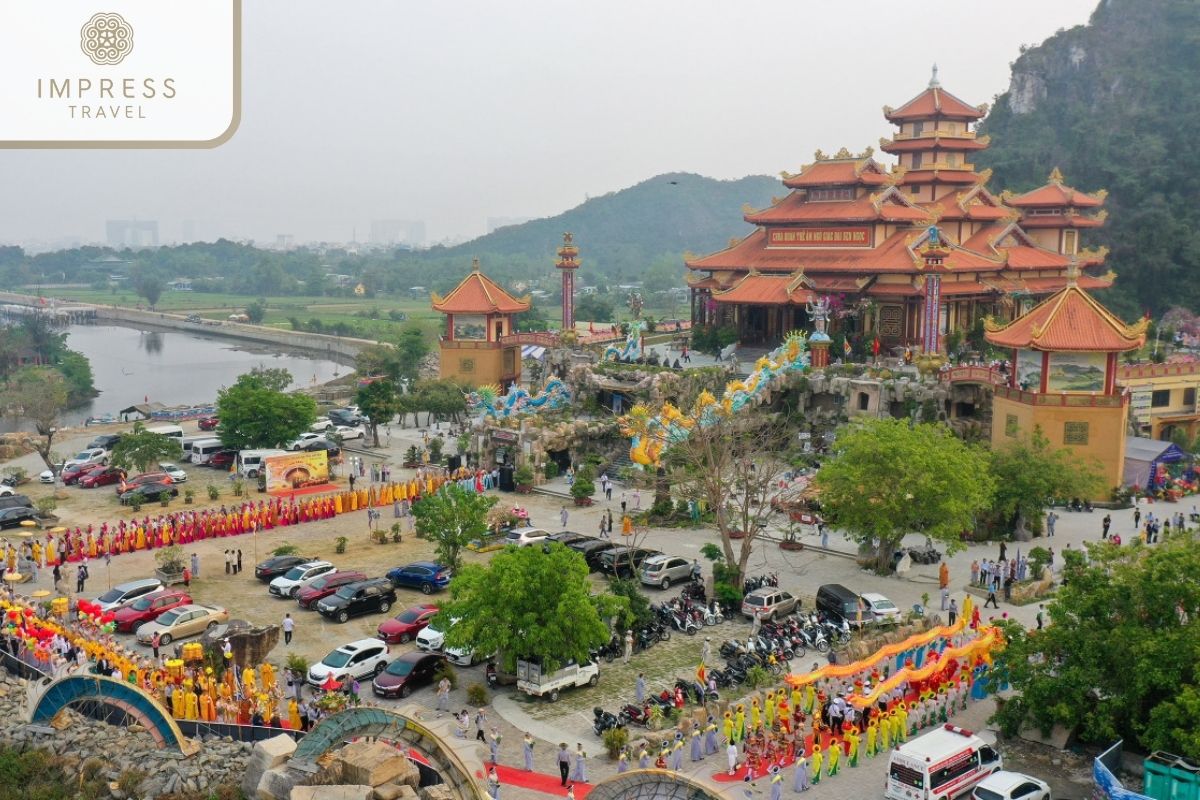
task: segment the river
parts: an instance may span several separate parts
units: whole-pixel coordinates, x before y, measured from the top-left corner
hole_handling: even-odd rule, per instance
[[[114,325],[74,325],[67,328],[67,346],[85,355],[91,363],[95,386],[100,394],[89,403],[69,410],[63,414],[63,424],[78,424],[90,416],[115,415],[123,408],[147,401],[173,405],[214,403],[219,389],[232,384],[238,376],[259,365],[289,369],[295,381],[292,388],[323,383],[351,369],[331,361],[305,355],[302,351],[280,352],[267,346],[174,330],[146,330]]]

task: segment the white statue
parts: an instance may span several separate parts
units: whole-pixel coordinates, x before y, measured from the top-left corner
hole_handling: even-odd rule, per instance
[[[810,302],[806,304],[806,311],[813,322],[815,330],[814,338],[821,339],[826,339],[828,336],[826,329],[830,313],[830,309],[831,305],[828,297],[821,296],[817,298],[815,303]]]

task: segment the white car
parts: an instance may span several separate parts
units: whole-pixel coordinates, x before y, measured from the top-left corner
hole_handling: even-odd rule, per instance
[[[313,431],[309,431],[301,434],[295,439],[286,445],[286,449],[294,451],[300,450],[305,446],[314,441],[324,441],[326,437],[324,433],[320,433]]]
[[[441,651],[445,643],[445,633],[432,625],[429,625],[419,632],[416,639],[418,649],[426,651]],[[455,624],[459,619],[453,617],[450,621],[451,626]]]
[[[976,786],[972,794],[972,800],[1052,800],[1050,787],[1039,779],[1021,773],[1001,770],[989,775]]]
[[[335,570],[335,566],[327,561],[314,561],[297,565],[283,575],[273,579],[269,585],[269,594],[285,598],[295,598],[303,584],[310,580]]]
[[[547,536],[549,535],[547,531],[532,527],[523,527],[510,530],[506,535],[504,542],[505,545],[515,545],[519,547],[526,547],[544,542]]]
[[[73,466],[95,464],[107,465],[109,455],[108,451],[102,448],[94,448],[79,452],[74,456],[63,464],[63,470]]]
[[[365,438],[365,428],[361,426],[349,426],[337,425],[332,432],[342,440],[362,439]]]
[[[314,423],[310,427],[310,431],[322,433],[322,434],[336,426],[328,417],[318,417]]]
[[[902,615],[901,610],[887,597],[878,593],[863,593],[860,597],[868,604],[869,610],[873,613],[875,622],[900,622]]]
[[[187,473],[176,464],[168,462],[162,462],[158,465],[160,471],[168,475],[171,479],[173,483],[179,483],[186,482],[187,478]]]
[[[363,639],[342,646],[332,651],[321,661],[310,668],[306,677],[307,683],[319,687],[330,675],[339,683],[351,678],[364,680],[379,674],[387,666],[390,649],[384,642],[377,639]]]

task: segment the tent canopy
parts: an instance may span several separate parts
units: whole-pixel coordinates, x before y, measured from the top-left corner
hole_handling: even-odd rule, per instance
[[[1123,471],[1123,481],[1126,486],[1146,487],[1153,484],[1154,477],[1160,464],[1170,464],[1190,460],[1191,456],[1172,442],[1129,436],[1126,440],[1126,453]]]

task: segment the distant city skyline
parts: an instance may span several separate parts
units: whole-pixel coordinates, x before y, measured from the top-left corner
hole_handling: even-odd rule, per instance
[[[318,0],[295,0],[288,4],[244,4],[243,122],[231,142],[212,151],[0,150],[7,202],[0,214],[0,241],[39,249],[109,241],[108,221],[155,220],[158,243],[226,238],[271,246],[282,236],[291,246],[317,242],[373,244],[373,221],[420,221],[424,244],[465,240],[487,233],[490,220],[546,217],[665,172],[692,172],[720,179],[798,170],[816,151],[860,150],[893,132],[880,115],[881,105],[900,105],[926,87],[935,60],[943,87],[972,104],[988,102],[1008,87],[1010,62],[1061,28],[1086,23],[1097,0],[1018,0],[992,5],[943,0],[915,0],[902,16],[882,0],[815,5],[771,0],[749,6],[713,0],[563,4],[542,0],[525,0],[517,7],[467,0],[453,7],[357,0],[331,8]]]

